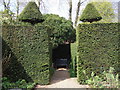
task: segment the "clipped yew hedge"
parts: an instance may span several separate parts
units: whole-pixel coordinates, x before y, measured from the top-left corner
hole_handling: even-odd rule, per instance
[[[35,2],[29,2],[21,13],[18,17],[18,20],[25,22],[28,22],[32,24],[33,25],[37,23],[43,22],[44,21],[41,13],[39,10],[39,8]]]
[[[96,23],[92,24],[79,24],[77,28],[77,66],[78,64],[77,71],[78,69],[77,74],[78,80],[80,83],[84,83],[87,76],[89,77],[91,72],[95,72],[96,75],[100,75],[101,72],[103,72],[103,70],[107,70],[111,67],[114,67],[115,69],[115,73],[116,73],[120,72],[119,68],[120,64],[119,59],[119,34],[120,34],[118,26],[120,25],[120,24],[116,23]],[[85,71],[83,70],[86,70],[86,74],[85,76]]]
[[[44,26],[40,24],[38,24],[34,26],[3,26],[2,30],[3,48],[3,76],[5,76],[9,77],[11,81],[16,81],[20,79],[24,79],[28,82],[32,82],[40,84],[48,84],[50,79],[50,47],[48,31],[49,27],[48,26]]]
[[[88,22],[92,23],[94,21],[98,21],[102,19],[102,17],[101,16],[92,3],[89,3],[86,7],[82,14],[80,18],[80,21],[84,22]]]

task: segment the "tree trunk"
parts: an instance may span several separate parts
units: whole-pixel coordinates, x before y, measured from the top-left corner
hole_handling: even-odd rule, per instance
[[[40,3],[43,1],[41,0],[35,0],[36,3],[39,8],[40,8]]]
[[[69,20],[73,21],[72,20],[72,0],[69,0]]]
[[[17,17],[19,13],[19,0],[17,0],[17,8],[16,6],[17,10]]]
[[[75,22],[75,27],[77,25],[79,13],[80,11],[81,0],[79,0],[78,4],[77,5],[76,15]]]

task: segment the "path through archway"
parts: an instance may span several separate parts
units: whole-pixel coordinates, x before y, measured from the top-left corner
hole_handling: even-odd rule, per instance
[[[70,46],[70,44],[62,44],[60,45],[56,48],[52,50],[52,56],[53,64],[54,68],[64,68],[62,67],[66,68],[69,68],[69,66],[71,59]]]

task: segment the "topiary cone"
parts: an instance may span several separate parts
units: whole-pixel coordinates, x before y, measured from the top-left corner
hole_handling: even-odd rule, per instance
[[[35,2],[29,2],[21,13],[18,17],[18,20],[25,22],[30,22],[28,23],[34,24],[38,23],[43,22],[43,18],[41,12],[40,12],[38,7]]]
[[[88,22],[92,23],[94,21],[98,21],[102,19],[102,17],[101,16],[92,3],[89,3],[86,7],[82,14],[80,18],[80,21],[84,22]]]

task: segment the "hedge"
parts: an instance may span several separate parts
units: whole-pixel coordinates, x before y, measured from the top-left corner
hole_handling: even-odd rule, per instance
[[[8,77],[9,77],[11,81],[16,81],[20,79],[24,79],[28,82],[34,82],[40,84],[48,84],[50,79],[50,47],[48,31],[49,27],[38,24],[39,25],[33,26],[35,27],[29,26],[3,26],[2,31],[3,47],[2,51],[3,49],[3,76]]]
[[[18,15],[18,20],[25,22],[28,22],[34,25],[34,24],[39,23],[44,21],[41,13],[39,10],[39,8],[35,2],[29,2],[19,16]]]
[[[74,77],[76,77],[77,68],[76,63],[76,55],[77,51],[76,42],[70,44],[71,54],[71,63],[72,75]]]
[[[85,70],[89,78],[91,72],[95,72],[96,75],[100,75],[100,74],[103,70],[107,70],[111,67],[114,67],[115,69],[115,73],[116,73],[120,72],[119,68],[120,64],[119,59],[119,36],[118,25],[120,25],[120,24],[116,23],[98,23],[94,24],[79,24],[77,28],[77,74],[78,80],[80,83],[84,83],[86,78],[87,77],[84,74]]]
[[[102,17],[101,16],[92,3],[89,3],[86,7],[82,14],[80,18],[80,21],[85,22],[90,22],[90,23],[94,21],[98,21],[102,19]]]

